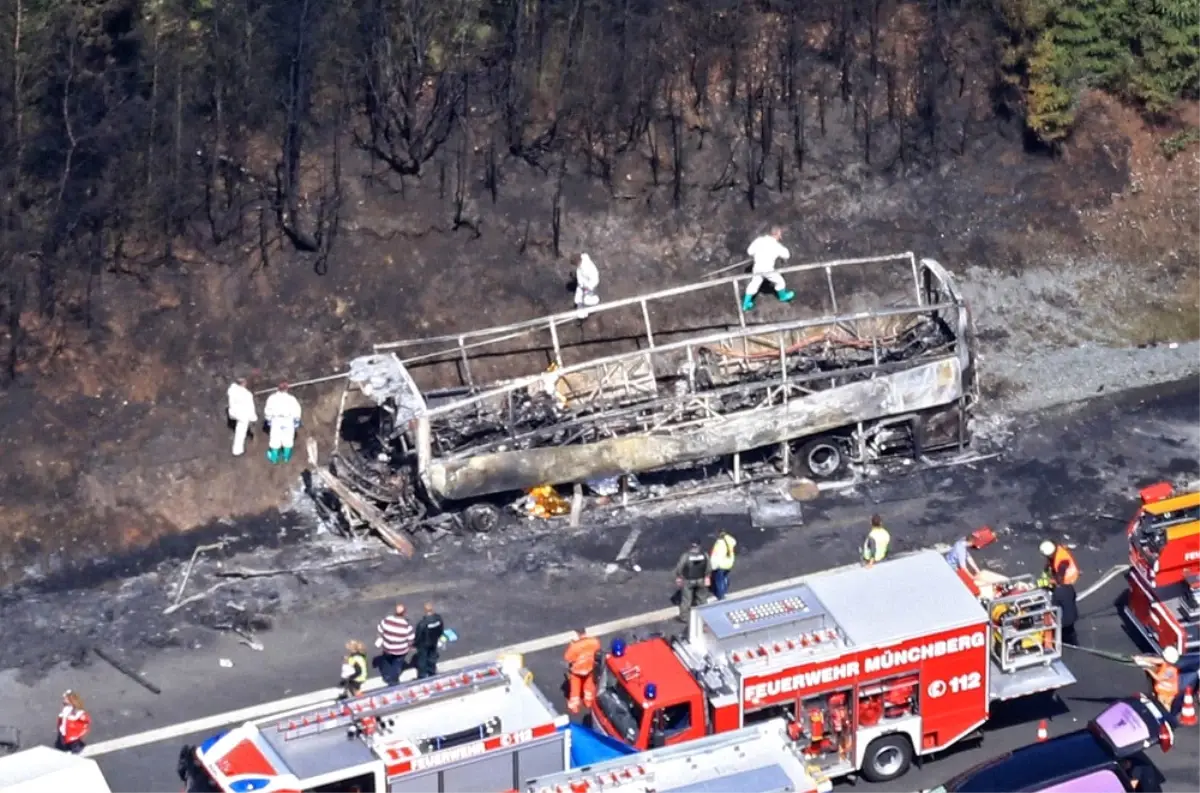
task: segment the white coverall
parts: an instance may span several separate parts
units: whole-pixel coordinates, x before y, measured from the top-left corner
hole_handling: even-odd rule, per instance
[[[294,445],[296,432],[302,417],[301,407],[297,399],[288,392],[276,391],[267,399],[264,409],[264,416],[269,424],[269,448],[273,450],[278,449],[291,449]]]
[[[235,382],[228,387],[228,416],[235,424],[232,451],[233,456],[241,456],[245,450],[245,442],[250,425],[256,423],[258,419],[253,394],[247,388]]]
[[[586,307],[596,306],[600,301],[596,291],[599,285],[600,279],[598,268],[588,254],[584,253],[581,257],[575,273],[577,286],[574,301],[578,310],[578,315],[582,318],[587,316]]]
[[[789,260],[790,256],[789,250],[771,235],[765,235],[757,238],[750,244],[747,253],[753,260],[752,272],[754,276],[747,285],[746,292],[747,296],[755,296],[759,291],[764,281],[768,281],[777,292],[782,292],[785,288],[785,281],[775,270],[777,259]]]

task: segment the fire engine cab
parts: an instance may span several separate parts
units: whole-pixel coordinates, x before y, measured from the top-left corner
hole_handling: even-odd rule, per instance
[[[1130,567],[1126,577],[1129,589],[1122,611],[1131,624],[1157,653],[1172,645],[1183,655],[1200,651],[1200,489],[1178,494],[1170,483],[1160,483],[1140,490],[1141,507],[1129,525]]]
[[[741,730],[700,739],[681,746],[666,747],[528,781],[522,789],[525,793],[657,793],[708,791],[736,791],[740,793],[776,793],[781,790],[796,793],[828,793],[833,785],[809,764],[792,736],[796,725],[779,718]]]
[[[799,583],[760,594],[710,603],[693,609],[685,639],[652,638],[630,643],[615,639],[602,667],[598,696],[590,714],[594,727],[639,749],[672,745],[782,717],[795,723],[805,756],[830,779],[859,772],[870,781],[889,781],[905,773],[915,756],[937,752],[976,732],[988,720],[991,703],[1057,689],[1076,681],[1061,659],[1061,618],[1047,591],[1017,579],[998,580],[981,599],[938,552],[926,551],[898,557],[870,568],[856,567],[816,574]]]
[[[314,708],[244,725],[181,753],[180,772],[191,791],[219,791],[223,793],[312,793],[327,791],[366,793],[498,790],[515,787],[528,778],[568,768],[570,743],[567,716],[558,714],[531,682],[532,678],[516,657],[320,705]]]

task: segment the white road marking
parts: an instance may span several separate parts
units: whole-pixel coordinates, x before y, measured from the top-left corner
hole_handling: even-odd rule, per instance
[[[284,716],[289,712],[301,710],[332,700],[342,691],[339,687],[321,690],[150,730],[119,738],[88,745],[83,752],[84,756],[94,757],[152,744],[196,733],[215,732],[225,727],[271,716]],[[508,653],[529,654],[565,645],[577,636],[575,631],[566,631],[509,646],[447,660],[439,665],[439,672],[450,672],[493,660],[499,655]],[[598,636],[629,630],[669,620],[677,614],[677,608],[668,607],[587,627],[588,634]],[[735,593],[740,596],[760,594],[782,586],[788,586],[855,567],[855,563],[745,589]],[[380,678],[371,678],[363,687],[365,692],[384,687]],[[949,546],[939,544],[932,548],[944,553],[949,550]],[[416,672],[408,670],[403,679],[412,679]]]
[[[1077,596],[1077,600],[1083,600],[1098,591],[1115,577],[1124,573],[1130,569],[1130,564],[1123,564],[1112,567],[1098,580]]]

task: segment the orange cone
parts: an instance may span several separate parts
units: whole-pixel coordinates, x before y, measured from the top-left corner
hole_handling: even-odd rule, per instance
[[[1196,709],[1191,685],[1185,691],[1183,702],[1180,713],[1179,722],[1180,726],[1197,726],[1198,722]]]
[[[1043,719],[1039,722],[1037,732],[1037,740],[1040,742],[1048,740],[1048,726],[1047,721]]]

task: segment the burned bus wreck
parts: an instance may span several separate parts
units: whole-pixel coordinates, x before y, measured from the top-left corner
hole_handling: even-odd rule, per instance
[[[769,460],[770,473],[828,479],[889,455],[915,456],[967,445],[976,378],[969,313],[950,273],[934,261],[905,254],[793,266],[779,270],[800,297],[793,304],[764,303],[762,313],[746,314],[740,306],[747,275],[710,280],[596,306],[583,323],[572,312],[464,334],[384,344],[352,362],[332,454],[315,479],[318,504],[346,521],[411,530],[436,521],[482,531],[494,524],[499,506],[538,486],[584,483],[626,475],[726,465],[734,483],[744,480],[744,460]]]

